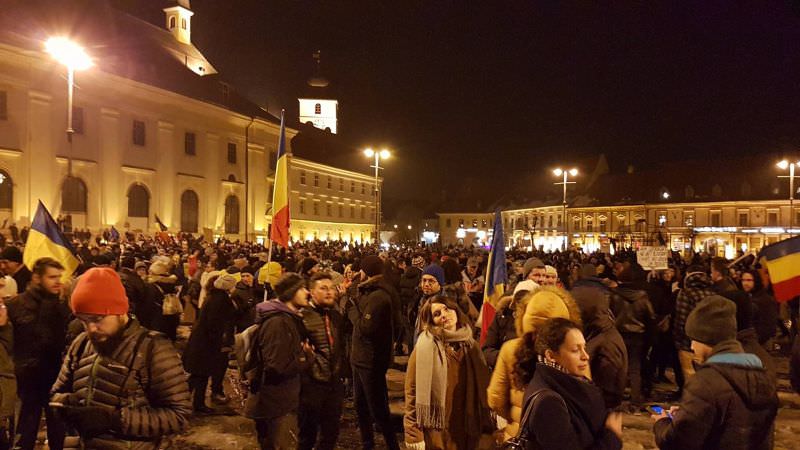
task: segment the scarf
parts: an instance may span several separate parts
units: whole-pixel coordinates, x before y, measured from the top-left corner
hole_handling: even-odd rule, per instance
[[[446,424],[447,364],[446,346],[451,343],[462,343],[469,344],[473,342],[471,328],[466,326],[454,331],[437,329],[435,335],[427,330],[420,334],[415,348],[416,354],[416,409],[417,423],[421,428],[438,429],[446,429]],[[466,359],[471,356],[465,355]]]

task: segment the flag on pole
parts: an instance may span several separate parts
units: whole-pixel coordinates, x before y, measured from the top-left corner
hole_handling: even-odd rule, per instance
[[[290,216],[288,190],[288,159],[285,142],[285,134],[284,113],[282,110],[279,141],[278,145],[272,204],[272,221],[270,235],[270,240],[285,248],[288,247],[289,237]]]
[[[759,259],[768,272],[772,284],[775,297],[778,302],[783,302],[788,301],[800,294],[800,236],[796,236],[767,246],[762,249],[759,255]]]
[[[76,270],[80,263],[72,246],[62,233],[43,203],[40,200],[30,229],[23,255],[23,262],[31,271],[35,262],[39,259],[45,257],[50,257],[61,263],[65,269],[61,280],[67,280]]]
[[[482,346],[485,341],[489,327],[494,319],[496,311],[495,306],[504,292],[507,276],[504,235],[500,211],[496,211],[493,229],[493,234],[489,256],[486,271],[486,280],[484,288],[484,298],[481,310],[481,331],[480,342]]]

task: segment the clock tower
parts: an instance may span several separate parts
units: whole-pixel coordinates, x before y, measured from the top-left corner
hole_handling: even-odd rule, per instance
[[[320,73],[320,51],[316,51],[313,55],[316,65],[316,74],[307,81],[308,87],[305,96],[299,98],[299,122],[302,124],[310,124],[317,128],[337,134],[337,121],[338,101],[326,94],[329,83]]]

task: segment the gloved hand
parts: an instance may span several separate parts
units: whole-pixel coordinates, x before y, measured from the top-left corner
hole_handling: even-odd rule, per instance
[[[84,438],[90,438],[119,428],[120,424],[120,411],[111,408],[100,406],[65,406],[64,411],[64,415],[68,423],[74,426],[79,433]]]

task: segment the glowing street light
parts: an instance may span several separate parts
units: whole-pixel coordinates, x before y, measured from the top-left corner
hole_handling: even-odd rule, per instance
[[[375,171],[374,192],[376,208],[375,227],[375,241],[379,243],[380,239],[381,210],[379,180],[379,170],[383,168],[379,164],[381,158],[385,160],[390,158],[391,154],[386,148],[379,151],[374,150],[371,148],[365,148],[362,153],[368,158],[374,158],[374,165],[369,167],[374,167]],[[398,228],[396,224],[394,228]]]
[[[666,191],[662,193],[662,198],[666,200],[670,198],[670,196],[669,192]]]
[[[564,249],[567,248],[569,238],[567,214],[567,185],[576,183],[573,181],[568,181],[569,175],[574,177],[578,175],[578,170],[574,168],[568,170],[559,168],[553,169],[553,174],[557,177],[563,177],[563,182],[553,183],[557,185],[563,185],[563,211],[564,237]]]
[[[66,67],[68,72],[67,121],[67,140],[71,145],[74,131],[72,127],[73,123],[73,107],[74,73],[77,70],[84,70],[93,66],[93,62],[91,58],[80,45],[64,37],[52,37],[47,40],[45,44],[45,50],[57,61]],[[68,176],[72,175],[71,152],[67,155],[68,165]]]
[[[791,163],[785,159],[777,163],[776,162],[776,166],[782,170],[789,169],[789,176],[782,175],[777,178],[789,178],[789,189],[790,219],[789,228],[793,228],[794,224],[794,214],[793,203],[795,191],[794,185],[795,171],[795,166],[800,167],[800,162]]]

